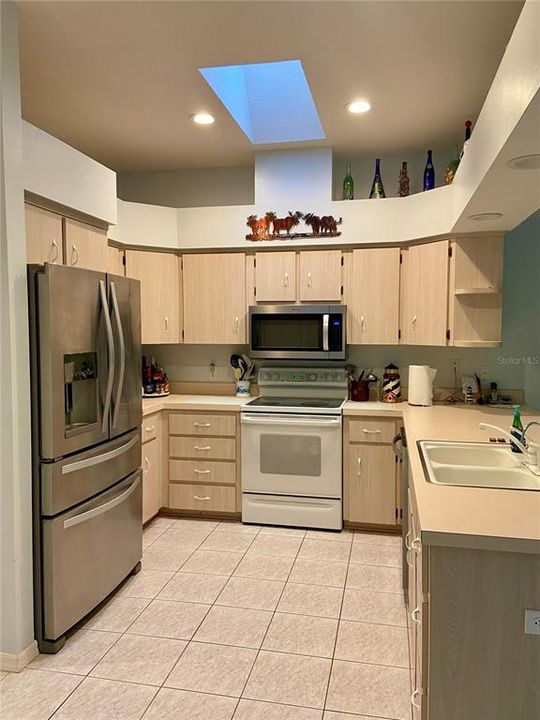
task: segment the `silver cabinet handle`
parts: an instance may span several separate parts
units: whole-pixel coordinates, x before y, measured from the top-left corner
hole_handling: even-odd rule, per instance
[[[308,288],[312,288],[312,276],[311,272],[308,272],[307,275],[307,286]]]
[[[97,507],[67,519],[63,523],[63,529],[67,529],[83,522],[87,521],[112,509],[120,504],[130,496],[136,489],[140,482],[140,474],[138,474],[136,478],[127,490],[116,497]]]
[[[149,461],[148,457],[145,456],[144,460],[145,466],[145,472],[147,472],[150,465],[150,461]]]
[[[236,334],[238,333],[239,323],[239,316],[235,316],[233,327],[233,333]]]
[[[76,245],[74,243],[72,246],[72,250],[71,255],[72,265],[76,265],[78,263],[79,259],[79,251]]]
[[[208,501],[211,499],[210,496],[205,496],[203,497],[196,495],[194,496],[193,496],[195,500],[204,501]]]
[[[357,475],[360,476],[361,474],[361,470],[362,458],[359,456],[357,459]]]
[[[203,428],[207,428],[211,427],[211,423],[204,423],[194,422],[193,425],[195,427]]]
[[[166,316],[164,317],[165,327],[165,332],[168,332],[169,328],[169,321],[168,316]]]
[[[51,262],[54,263],[58,260],[59,252],[58,244],[57,244],[56,240],[53,239],[51,243],[50,251],[49,256]]]
[[[107,431],[109,413],[112,394],[112,389],[114,378],[115,354],[112,326],[108,305],[104,280],[100,280],[99,283],[102,308],[105,321],[107,341],[108,357],[108,375],[103,409],[102,428],[102,432]]]
[[[211,450],[211,446],[194,446],[194,450],[203,451],[207,451]]]
[[[361,331],[362,333],[365,332],[365,317],[363,316],[362,315],[360,321],[361,327]]]
[[[60,474],[65,475],[97,465],[115,458],[123,454],[133,447],[140,439],[136,436],[123,445],[108,452],[72,463],[64,466]]]
[[[284,274],[284,287],[289,287],[289,275],[286,271]]]
[[[374,429],[376,430],[364,428],[363,431],[364,433],[371,434],[381,434],[381,430],[379,429]]]
[[[415,702],[415,698],[418,697],[419,693],[419,691],[415,689],[411,696],[411,704],[413,707],[414,708],[419,710],[421,709],[419,705]]]
[[[421,608],[417,607],[411,612],[411,617],[413,621],[414,622],[419,625],[421,624],[421,621],[419,617],[420,609]]]
[[[323,351],[329,351],[329,314],[323,314],[322,341],[323,339]]]
[[[210,469],[205,469],[201,470],[201,469],[194,468],[194,472],[198,474],[210,474]]]
[[[155,428],[155,426],[153,424],[152,426],[146,427],[143,429],[147,432],[152,432]]]
[[[418,316],[414,315],[413,314],[412,321],[413,326],[415,326],[417,321],[417,317]]]
[[[411,531],[409,530],[406,535],[404,540],[407,551],[409,551],[412,549],[412,545],[409,544],[408,540],[411,534]]]
[[[117,326],[120,354],[120,363],[116,395],[114,403],[114,407],[112,423],[113,428],[117,427],[120,408],[120,403],[124,384],[126,361],[125,341],[116,292],[115,283],[111,280],[110,285],[113,311]]]

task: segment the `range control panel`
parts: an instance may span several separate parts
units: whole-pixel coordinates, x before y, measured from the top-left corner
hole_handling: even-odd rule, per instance
[[[294,385],[302,387],[329,387],[342,388],[347,387],[347,383],[346,374],[344,368],[301,368],[263,367],[258,374],[258,384],[261,386],[284,385]]]

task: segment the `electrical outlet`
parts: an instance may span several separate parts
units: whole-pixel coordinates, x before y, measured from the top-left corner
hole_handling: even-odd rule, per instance
[[[483,379],[488,379],[489,377],[489,367],[487,366],[481,366],[480,369],[480,378]]]
[[[525,612],[525,634],[536,635],[540,635],[540,610],[526,609]]]

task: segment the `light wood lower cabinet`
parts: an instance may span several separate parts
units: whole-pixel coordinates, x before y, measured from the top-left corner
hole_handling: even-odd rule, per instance
[[[392,439],[396,432],[395,421],[384,418],[345,418],[344,447],[344,520],[348,523],[355,524],[393,527],[400,524],[400,490],[398,483],[397,463],[391,445]]]
[[[161,497],[162,477],[161,446],[161,435],[160,430],[161,414],[157,413],[143,418],[142,429],[142,469],[143,523],[147,522],[158,513],[162,505]]]
[[[169,430],[168,455],[169,487],[169,509],[184,511],[191,514],[228,514],[240,512],[240,485],[239,468],[240,446],[240,426],[238,413],[198,412],[169,412],[168,425]]]

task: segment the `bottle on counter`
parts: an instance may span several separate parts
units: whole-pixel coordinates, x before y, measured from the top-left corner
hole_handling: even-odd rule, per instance
[[[468,120],[465,123],[465,138],[462,150],[460,156],[460,160],[461,160],[468,145],[470,140],[472,129],[472,121]]]
[[[369,197],[371,199],[377,199],[386,198],[385,193],[382,181],[380,170],[380,159],[375,159],[375,172],[373,181]]]
[[[152,374],[152,370],[151,366],[146,366],[145,372],[144,393],[146,395],[155,393],[155,386],[153,380]]]
[[[408,174],[407,166],[407,162],[403,160],[401,170],[399,176],[399,184],[398,197],[405,197],[409,195],[410,191],[410,182]]]
[[[523,425],[521,419],[520,411],[520,407],[517,403],[513,407],[514,415],[511,429],[511,433],[518,441],[523,442]],[[521,449],[514,443],[511,442],[511,448],[513,452],[518,453],[522,453]]]
[[[343,200],[354,200],[354,181],[351,172],[351,164],[347,162],[346,169],[346,173],[345,177],[343,181]]]
[[[435,185],[435,173],[432,158],[432,150],[427,150],[427,159],[423,179],[423,191],[434,189]]]

